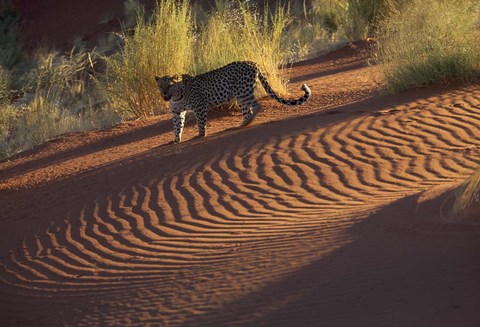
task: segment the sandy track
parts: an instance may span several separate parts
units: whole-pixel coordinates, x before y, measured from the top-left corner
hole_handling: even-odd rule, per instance
[[[211,134],[206,141],[188,141],[178,146],[151,146],[170,139],[169,124],[158,123],[159,137],[150,126],[139,128],[134,142],[127,142],[129,133],[122,134],[116,148],[93,142],[92,148],[67,148],[68,156],[52,155],[55,143],[3,165],[2,228],[0,255],[0,317],[10,325],[135,325],[198,326],[203,325],[342,326],[479,326],[480,272],[478,226],[444,222],[439,211],[435,223],[415,213],[418,195],[431,187],[459,181],[475,169],[480,152],[480,86],[415,91],[392,97],[370,97],[368,77],[373,72],[341,52],[337,57],[318,62],[313,61],[292,70],[292,81],[302,84],[305,80],[325,97],[316,96],[302,111],[286,109],[272,118],[276,106],[267,101],[255,127],[225,130],[241,118],[234,116],[211,121]],[[194,126],[187,127],[187,139],[195,134]],[[48,158],[54,158],[50,175]],[[332,108],[318,112],[318,108]]]

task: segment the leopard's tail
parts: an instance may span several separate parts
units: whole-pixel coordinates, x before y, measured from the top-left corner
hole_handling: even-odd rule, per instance
[[[265,77],[259,69],[258,73],[258,77],[261,83],[265,90],[268,94],[270,96],[277,101],[283,104],[288,105],[300,105],[304,103],[309,99],[311,95],[311,91],[309,87],[305,84],[303,84],[301,88],[304,92],[305,93],[302,97],[295,99],[285,99],[278,95],[271,87]]]

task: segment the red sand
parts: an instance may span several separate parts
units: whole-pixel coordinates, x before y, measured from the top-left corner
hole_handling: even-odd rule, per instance
[[[363,48],[346,48],[326,57],[302,63],[289,70],[294,97],[303,82],[310,86],[314,96],[305,106],[288,108],[262,98],[263,110],[249,128],[236,128],[242,121],[241,115],[212,114],[206,140],[193,140],[197,127],[190,121],[180,146],[168,144],[174,137],[168,114],[142,122],[125,123],[109,130],[63,136],[0,164],[0,320],[4,326],[139,326],[480,326],[480,273],[478,225],[445,219],[434,190],[462,181],[476,166],[480,152],[480,85],[416,90],[394,96],[377,96],[374,91],[375,67],[366,67]]]
[[[478,226],[443,220],[438,204],[417,206],[421,194],[432,187],[457,182],[473,171],[479,157],[480,86],[418,90],[387,98],[373,95],[375,68],[364,66],[364,53],[346,48],[323,59],[303,63],[290,70],[294,90],[307,81],[315,95],[306,106],[286,108],[263,98],[263,109],[251,127],[239,129],[240,115],[212,115],[207,140],[190,140],[197,132],[193,122],[186,127],[185,142],[176,147],[168,144],[173,137],[168,115],[142,122],[128,123],[103,131],[64,136],[0,164],[0,197],[2,233],[0,251],[0,318],[7,325],[159,325],[176,326],[225,325],[318,326],[479,326],[480,274]]]

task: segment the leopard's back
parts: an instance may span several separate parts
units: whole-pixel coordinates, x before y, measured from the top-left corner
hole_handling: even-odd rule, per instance
[[[208,105],[219,105],[238,97],[243,97],[254,93],[254,89],[259,70],[255,63],[242,61],[244,62],[234,62],[222,67],[196,76],[189,79],[185,83],[185,97],[187,100],[196,101],[199,94],[203,98]]]

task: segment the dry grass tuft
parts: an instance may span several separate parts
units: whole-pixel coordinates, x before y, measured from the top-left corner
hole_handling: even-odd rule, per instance
[[[400,11],[382,24],[379,33],[378,61],[381,65],[386,86],[387,93],[395,93],[409,88],[449,82],[457,80],[467,82],[478,80],[480,76],[480,31],[479,27],[480,11],[477,1],[471,0],[460,1],[456,0],[437,1],[433,0],[412,0]]]
[[[453,206],[453,212],[454,216],[459,217],[463,216],[464,214],[468,214],[471,209],[476,210],[480,212],[480,167],[457,189],[455,199]]]

